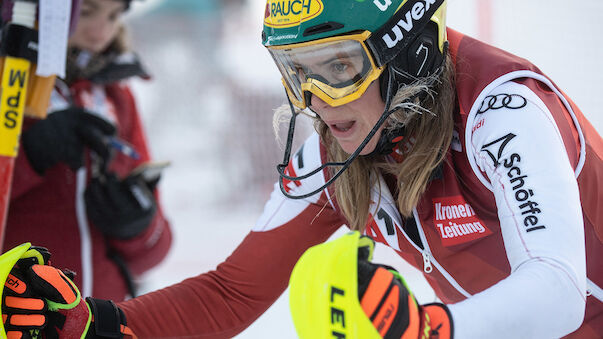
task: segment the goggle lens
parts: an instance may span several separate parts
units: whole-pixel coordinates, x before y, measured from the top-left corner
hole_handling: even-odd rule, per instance
[[[307,44],[303,46],[286,48],[268,48],[282,75],[292,103],[301,108],[305,108],[309,103],[305,103],[304,92],[309,91],[334,106],[344,104],[358,97],[346,98],[355,93],[360,89],[367,89],[366,80],[372,81],[381,73],[381,69],[376,69],[369,54],[361,41],[350,39],[342,39],[323,43]]]

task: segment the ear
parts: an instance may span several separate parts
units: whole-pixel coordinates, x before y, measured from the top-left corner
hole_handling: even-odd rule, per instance
[[[426,77],[438,72],[443,62],[446,51],[443,53],[439,50],[438,41],[438,26],[433,22],[429,22],[420,34],[409,44],[409,48],[397,55],[395,59],[391,61],[380,77],[381,92],[382,98],[386,103],[388,84],[391,86],[390,95],[393,96],[400,87],[411,83],[418,78]],[[393,80],[389,82],[390,72]]]

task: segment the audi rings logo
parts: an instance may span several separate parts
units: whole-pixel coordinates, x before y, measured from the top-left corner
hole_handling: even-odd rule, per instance
[[[503,108],[514,109],[521,109],[527,105],[527,100],[522,96],[518,94],[499,94],[497,95],[490,95],[485,98],[480,107],[477,114],[482,114],[489,110],[495,110]]]

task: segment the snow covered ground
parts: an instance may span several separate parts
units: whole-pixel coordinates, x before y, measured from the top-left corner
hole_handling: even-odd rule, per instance
[[[149,1],[131,17],[133,41],[154,74],[154,82],[135,84],[154,156],[159,160],[169,160],[173,163],[165,172],[161,185],[164,208],[174,227],[174,245],[167,259],[141,281],[144,291],[154,290],[212,269],[230,254],[254,223],[271,188],[270,182],[277,177],[273,167],[279,159],[280,151],[270,136],[271,109],[283,102],[280,78],[268,55],[260,45],[260,33],[264,7],[264,0],[252,0],[245,8],[233,9],[221,14],[195,18],[152,12],[161,1]],[[484,0],[449,0],[448,25],[463,32],[486,39],[495,45],[527,58],[535,63],[572,97],[599,130],[603,131],[603,88],[601,59],[603,52],[598,35],[603,29],[599,16],[602,6],[599,0],[572,2],[560,0],[493,0],[490,14],[477,19],[478,1],[489,2]],[[285,293],[262,317],[236,338],[295,338]],[[388,263],[399,268],[421,303],[435,300],[434,294],[419,272],[403,263],[388,249],[379,246],[374,261]],[[246,112],[257,101],[261,104],[262,112]],[[262,131],[252,135],[250,130]]]

